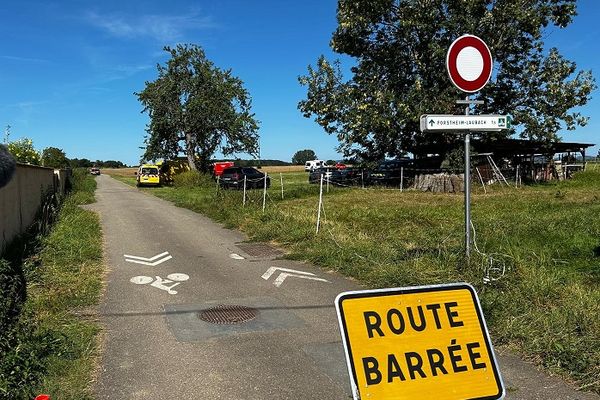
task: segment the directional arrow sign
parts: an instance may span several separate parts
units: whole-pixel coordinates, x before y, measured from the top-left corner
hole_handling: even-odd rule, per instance
[[[511,128],[511,121],[510,116],[502,115],[422,115],[420,119],[420,125],[421,131],[436,131],[440,132],[449,131],[473,131],[478,132],[495,131],[499,131]]]
[[[274,273],[278,271],[282,271],[274,281],[273,283],[276,287],[280,287],[281,285],[287,277],[294,277],[304,279],[326,282],[330,282],[325,279],[316,277],[314,274],[307,272],[296,270],[284,268],[276,267],[270,267],[262,276],[263,279],[268,280]]]
[[[167,252],[162,253],[150,258],[147,258],[139,256],[128,255],[124,255],[126,262],[136,263],[145,265],[154,266],[158,265],[168,260],[172,259],[172,257],[167,250]]]

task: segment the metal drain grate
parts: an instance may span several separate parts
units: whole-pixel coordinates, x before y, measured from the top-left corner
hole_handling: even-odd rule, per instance
[[[247,254],[253,257],[277,257],[283,255],[280,251],[266,244],[260,243],[241,243],[236,245],[237,247]]]
[[[203,310],[198,313],[198,318],[206,322],[217,324],[239,324],[250,321],[257,317],[258,313],[258,309],[237,305],[218,305],[218,306]]]

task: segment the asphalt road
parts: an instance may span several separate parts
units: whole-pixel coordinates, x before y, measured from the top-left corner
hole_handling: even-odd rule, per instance
[[[333,300],[340,292],[361,289],[356,283],[335,273],[330,273],[308,264],[278,259],[268,248],[248,247],[244,236],[238,232],[226,229],[203,216],[139,191],[102,174],[98,178],[97,203],[91,207],[100,214],[104,238],[107,267],[107,286],[99,311],[105,329],[101,367],[95,390],[97,399],[351,399],[348,378]],[[599,399],[598,396],[576,392],[558,379],[549,377],[511,355],[501,355],[500,366],[510,399]],[[217,324],[204,321],[213,317],[207,310],[219,306],[240,306],[240,317],[253,319],[241,324]],[[272,267],[303,271],[287,276]]]

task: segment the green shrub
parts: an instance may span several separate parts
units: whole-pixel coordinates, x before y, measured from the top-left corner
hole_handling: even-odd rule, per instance
[[[60,339],[56,334],[40,331],[30,321],[26,323],[18,323],[8,331],[4,331],[0,343],[0,353],[2,357],[0,364],[0,399],[12,400],[19,399],[31,399],[36,395],[35,390],[40,378],[45,373],[47,357],[54,352],[58,346]]]
[[[211,185],[215,184],[212,178],[209,174],[203,174],[197,171],[193,171],[189,170],[176,175],[173,177],[175,187],[195,187]]]
[[[0,343],[4,338],[4,334],[15,322],[20,312],[22,304],[25,299],[25,280],[22,267],[19,265],[15,265],[0,258]]]

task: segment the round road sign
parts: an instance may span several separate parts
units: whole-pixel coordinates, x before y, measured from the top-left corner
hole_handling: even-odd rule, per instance
[[[478,37],[471,35],[463,35],[454,41],[451,45],[448,51],[446,61],[447,69],[452,83],[463,92],[471,93],[476,92],[483,88],[487,83],[491,76],[493,63],[491,53],[487,45]]]

